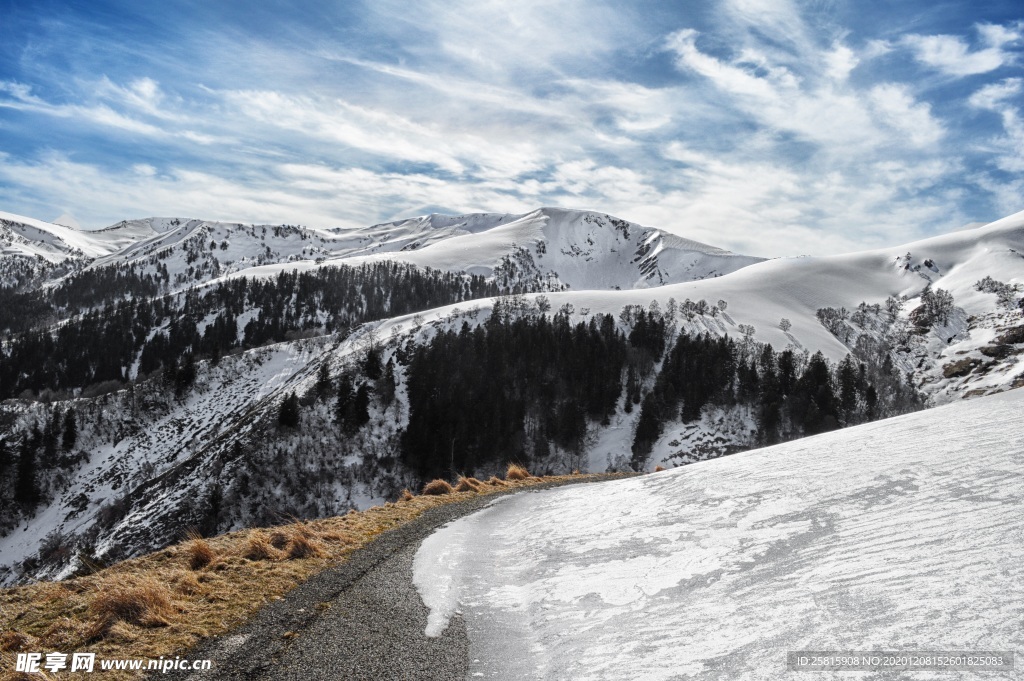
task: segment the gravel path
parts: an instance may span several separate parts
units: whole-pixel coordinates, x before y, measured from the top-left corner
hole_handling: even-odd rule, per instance
[[[433,508],[411,522],[387,532],[337,566],[316,575],[280,600],[263,607],[251,621],[230,633],[202,644],[182,657],[213,660],[213,669],[209,672],[154,674],[151,678],[187,679],[197,681],[251,679],[278,681],[305,679],[401,679],[464,680],[468,672],[468,640],[464,623],[457,615],[439,638],[424,637],[428,612],[412,583],[412,560],[421,542],[439,526],[480,509],[500,495],[494,494]],[[583,480],[544,484],[512,492],[521,493],[562,485],[601,481]]]

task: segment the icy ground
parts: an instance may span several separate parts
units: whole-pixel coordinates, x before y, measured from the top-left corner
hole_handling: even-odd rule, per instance
[[[416,557],[414,581],[431,614],[427,633],[437,635],[459,611],[469,628],[472,677],[511,679],[779,679],[785,676],[788,650],[1017,650],[1017,671],[1011,675],[987,673],[986,678],[1024,678],[1024,475],[1023,389],[636,478],[513,495],[442,529],[424,541]],[[915,672],[902,678],[861,672],[856,678],[955,679],[956,673]],[[816,672],[813,678],[849,678],[850,674]]]

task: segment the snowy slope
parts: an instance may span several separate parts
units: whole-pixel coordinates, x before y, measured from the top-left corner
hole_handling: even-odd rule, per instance
[[[554,311],[568,303],[581,318],[594,313],[618,314],[625,305],[648,305],[654,300],[664,312],[670,301],[703,300],[714,306],[720,299],[727,302],[726,312],[717,316],[677,317],[680,332],[740,335],[740,324],[754,327],[757,341],[770,343],[778,350],[788,347],[814,352],[819,350],[832,360],[841,360],[851,349],[817,321],[816,311],[824,307],[843,307],[852,311],[860,302],[883,303],[889,295],[907,298],[900,318],[906,323],[909,313],[919,305],[921,293],[927,285],[950,291],[961,313],[954,317],[962,323],[933,328],[913,342],[923,345],[921,358],[928,357],[918,381],[929,381],[922,388],[946,400],[964,393],[979,376],[949,381],[942,379],[942,365],[969,352],[973,356],[1007,328],[1021,324],[1021,312],[998,310],[996,296],[975,290],[975,283],[987,276],[1024,290],[1024,211],[980,228],[960,231],[890,248],[832,256],[783,258],[752,264],[724,276],[645,289],[620,290],[575,290],[547,294]],[[1014,354],[1002,360],[991,381],[978,384],[991,391],[1009,384],[1024,371],[1024,355]],[[381,327],[382,334],[399,324],[408,329],[409,319],[403,317]],[[432,316],[447,317],[455,305],[432,312]],[[778,327],[783,317],[793,324],[787,332]],[[487,310],[494,301],[478,301],[481,308]]]
[[[727,301],[727,309],[716,316],[675,313],[676,333],[741,334],[741,325],[756,328],[754,339],[842,359],[851,347],[820,324],[814,313],[824,306],[854,308],[859,302],[882,303],[888,295],[908,296],[897,324],[907,324],[926,283],[952,291],[959,309],[949,324],[910,335],[898,363],[936,403],[1000,391],[1024,382],[1024,342],[996,343],[1007,330],[1024,327],[1019,309],[1000,309],[994,294],[976,291],[973,284],[987,275],[1009,284],[1024,284],[1024,212],[980,228],[886,249],[824,258],[789,258],[751,264],[729,274],[714,276],[706,263],[742,261],[739,257],[594,213],[544,210],[527,215],[432,216],[368,229],[361,237],[288,226],[269,227],[172,219],[153,219],[117,224],[101,244],[124,238],[129,244],[97,258],[96,265],[136,262],[144,268],[165,267],[179,288],[200,284],[217,273],[268,273],[325,263],[422,256],[421,264],[494,273],[511,243],[530,244],[537,271],[558,273],[558,283],[572,283],[571,290],[547,294],[553,314],[565,305],[575,322],[602,311],[617,316],[624,306],[657,302],[665,313],[671,300]],[[484,323],[494,300],[478,300],[367,324],[351,337],[284,343],[222,359],[219,367],[202,360],[196,389],[177,402],[157,382],[137,384],[139,394],[149,390],[154,404],[133,412],[125,390],[108,396],[67,401],[83,415],[79,448],[92,456],[53,496],[55,502],[0,541],[0,562],[8,566],[34,553],[49,533],[94,534],[91,550],[137,551],[171,541],[181,524],[175,513],[193,506],[218,476],[231,477],[232,444],[254,434],[253,427],[274,422],[276,406],[289,390],[302,395],[311,389],[319,362],[330,356],[333,375],[363,352],[370,331],[392,351],[410,337],[423,341],[440,330]],[[373,457],[392,451],[406,415],[401,385],[394,409],[374,415],[374,429],[358,436],[366,442],[339,442],[319,432],[304,433],[282,445],[305,457],[303,475],[318,481],[324,472],[349,476],[311,499],[325,513],[332,503],[367,506],[388,494]],[[673,465],[751,445],[749,415],[709,409],[693,432],[669,422],[649,462]],[[590,425],[585,461],[569,465],[600,472],[628,460],[638,409],[626,414],[622,400],[608,426]],[[11,432],[25,432],[44,414],[42,404],[12,400],[4,406],[17,416]],[[111,520],[95,535],[95,521],[107,506],[130,494],[132,515]],[[704,274],[711,278],[653,287],[643,269],[657,255],[656,271],[683,278]],[[953,362],[979,362],[966,374],[945,378],[945,368]],[[539,314],[538,294],[525,295],[522,314]],[[705,269],[687,270],[685,258],[706,256]],[[331,411],[323,404],[316,416],[330,430]],[[293,503],[296,499],[280,491],[270,502]],[[373,465],[350,470],[365,454]],[[777,327],[784,316],[793,322],[788,333]],[[1006,350],[1002,357],[986,355],[994,348]],[[637,243],[651,248],[638,257]],[[615,281],[625,290],[609,290]]]
[[[1019,428],[1024,392],[1019,390],[633,479],[522,494],[502,499],[481,512],[455,522],[425,540],[414,561],[414,581],[431,612],[427,633],[436,636],[459,611],[469,633],[472,676],[508,679],[777,679],[786,675],[787,650],[959,650],[1020,651],[1024,646],[1020,615],[1024,607],[1024,437]],[[913,679],[951,678],[948,672],[918,672]],[[848,675],[818,672],[814,678],[844,678]]]
[[[18,255],[26,257],[40,257],[54,263],[73,257],[96,258],[110,253],[131,243],[134,239],[144,235],[144,231],[116,228],[91,232],[6,213],[0,211],[0,233],[2,237],[2,249],[0,255]]]
[[[73,259],[78,267],[134,266],[140,275],[164,273],[168,290],[175,291],[232,276],[274,276],[284,269],[308,270],[327,265],[358,264],[387,259],[445,270],[491,276],[510,288],[518,284],[528,290],[644,288],[676,282],[719,276],[763,259],[740,255],[596,212],[545,208],[522,215],[480,213],[459,216],[434,214],[352,230],[322,230],[293,225],[251,225],[180,218],[150,218],[123,222],[101,231],[83,231],[20,217],[0,215],[2,256],[43,259],[51,265]]]
[[[964,307],[968,314],[983,313],[991,308],[995,297],[974,291],[973,284],[985,275],[1009,283],[1024,284],[1024,211],[984,227],[962,231],[889,248],[834,256],[783,258],[757,263],[721,278],[664,286],[655,291],[634,291],[551,295],[552,303],[557,306],[564,300],[596,311],[616,312],[627,303],[645,304],[657,299],[663,307],[670,296],[679,301],[705,299],[712,304],[721,298],[728,302],[727,314],[722,317],[728,328],[733,326],[728,319],[756,326],[758,338],[780,348],[794,341],[808,348],[820,349],[838,360],[848,350],[820,325],[814,315],[817,309],[825,306],[855,308],[860,301],[881,302],[891,294],[916,298],[927,284],[951,291],[958,306]],[[790,318],[793,325],[788,335],[777,327],[782,317]],[[910,252],[912,269],[904,269],[902,258]],[[927,260],[934,262],[934,270],[921,265]]]
[[[331,344],[318,340],[279,344],[224,358],[217,366],[201,363],[195,389],[182,401],[175,400],[157,383],[140,384],[134,392],[123,391],[94,400],[78,399],[65,404],[76,408],[83,423],[78,446],[88,453],[86,461],[74,472],[73,483],[59,491],[56,499],[0,540],[0,583],[12,581],[11,566],[39,551],[40,543],[47,535],[88,536],[93,555],[119,556],[126,547],[157,546],[176,539],[183,529],[167,518],[188,509],[210,482],[214,455],[226,448],[225,433],[237,438],[267,422],[260,414],[261,408],[273,413],[279,393],[304,377]],[[141,507],[119,518],[117,511],[129,497]],[[26,425],[41,417],[35,409],[24,409],[19,417]],[[54,578],[53,572],[39,575]],[[156,518],[165,520],[158,528]],[[162,484],[151,484],[163,478]]]
[[[543,280],[557,280],[572,290],[593,289],[603,290],[643,288],[722,275],[762,260],[754,257],[742,256],[668,233],[594,212],[545,208],[520,216],[498,216],[497,225],[481,230],[479,221],[468,225],[476,230],[404,250],[375,256],[392,258],[438,269],[457,271],[461,270],[490,277],[507,273],[509,269]]]
[[[141,226],[118,226],[98,231],[86,231],[8,213],[0,212],[0,286],[19,285],[45,275],[60,275],[83,267],[97,258],[113,253],[149,235],[149,230]]]

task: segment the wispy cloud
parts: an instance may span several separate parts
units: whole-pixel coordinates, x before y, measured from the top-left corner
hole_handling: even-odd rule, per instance
[[[994,112],[1000,116],[1004,133],[990,140],[990,149],[996,164],[1000,169],[1009,173],[1024,173],[1024,120],[1021,115],[1021,110],[1013,102],[1019,101],[1024,90],[1024,81],[1020,78],[1011,78],[982,87],[968,98],[970,105],[978,109]]]
[[[963,37],[955,35],[906,35],[901,42],[910,48],[919,61],[948,75],[961,77],[986,73],[1017,62],[1017,55],[1005,48],[1021,43],[1022,35],[1022,24],[1018,23],[1011,26],[982,23],[975,26],[982,47],[973,50]]]
[[[316,4],[286,12],[272,5],[165,7],[147,20],[101,0],[97,6],[69,8],[66,20],[18,12],[0,54],[1,202],[5,209],[47,218],[68,210],[85,225],[100,226],[128,217],[159,213],[262,222],[298,222],[318,226],[355,226],[433,210],[518,212],[550,204],[601,209],[735,250],[771,255],[880,246],[1017,209],[1024,153],[1019,66],[1021,22],[986,15],[969,4],[903,34],[883,11],[842,26],[835,3],[800,3],[790,0],[727,0],[713,4],[616,3],[581,0],[511,3],[447,1]]]

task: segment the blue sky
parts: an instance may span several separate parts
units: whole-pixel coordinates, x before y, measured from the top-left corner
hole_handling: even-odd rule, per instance
[[[318,226],[359,226],[430,212],[524,212],[543,205],[595,209],[742,252],[763,255],[836,252],[891,245],[1024,210],[1024,12],[1018,2],[722,0],[708,3],[444,0],[292,3],[276,2],[65,2],[0,0],[0,209],[47,220],[69,212],[87,229],[152,215]]]

